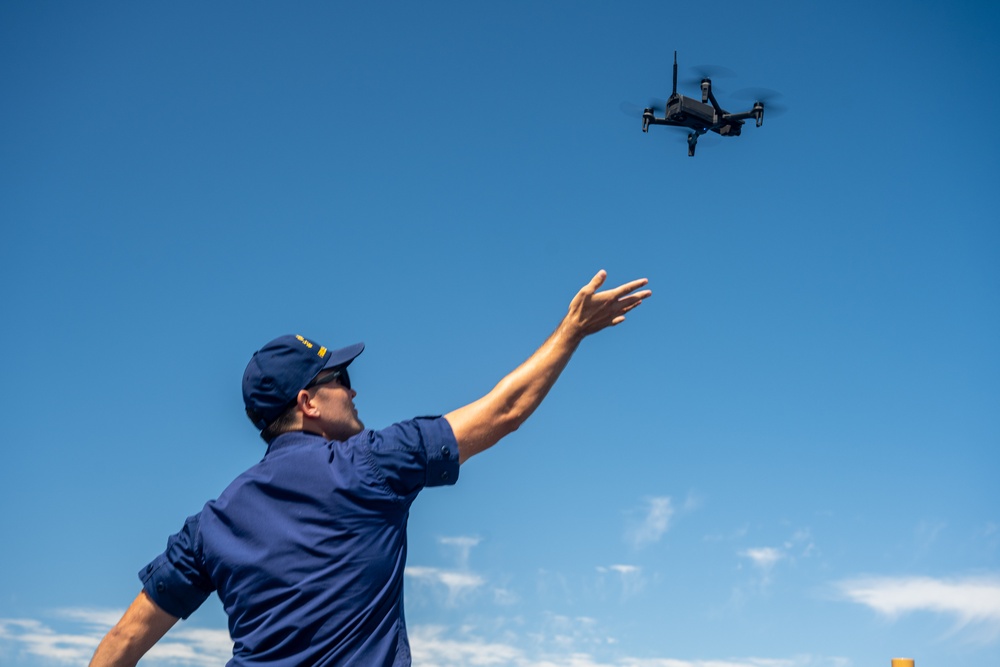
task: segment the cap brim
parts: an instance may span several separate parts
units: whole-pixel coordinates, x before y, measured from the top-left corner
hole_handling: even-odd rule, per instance
[[[365,347],[364,343],[358,343],[353,345],[335,350],[329,352],[329,356],[322,370],[348,365],[358,356],[364,351]]]

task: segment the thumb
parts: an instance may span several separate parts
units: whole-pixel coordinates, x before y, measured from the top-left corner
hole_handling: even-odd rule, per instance
[[[585,288],[588,293],[595,293],[603,284],[607,278],[607,274],[605,270],[601,269],[593,277]]]

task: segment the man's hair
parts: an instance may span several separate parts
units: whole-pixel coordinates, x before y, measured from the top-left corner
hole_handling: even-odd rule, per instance
[[[260,433],[262,439],[269,444],[281,434],[300,428],[296,414],[297,404],[292,404],[286,410],[267,426]]]

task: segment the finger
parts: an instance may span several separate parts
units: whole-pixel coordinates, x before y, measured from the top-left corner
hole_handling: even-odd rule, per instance
[[[618,304],[626,305],[631,304],[634,302],[640,302],[651,296],[651,291],[647,290],[643,292],[626,295],[616,300]]]
[[[617,298],[634,291],[646,285],[649,281],[645,278],[642,278],[631,281],[611,290],[607,291]]]
[[[627,304],[622,307],[622,313],[626,313],[639,306],[643,301],[639,300],[634,303]]]
[[[601,269],[594,276],[585,287],[582,291],[586,291],[591,294],[597,291],[606,280],[607,274],[605,270]]]

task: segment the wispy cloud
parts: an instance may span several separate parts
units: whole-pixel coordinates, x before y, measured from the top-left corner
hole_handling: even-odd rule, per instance
[[[87,662],[96,648],[103,634],[87,630],[74,633],[58,632],[49,626],[35,619],[0,619],[0,641],[5,645],[14,647],[17,652],[58,664],[79,664]]]
[[[580,650],[579,635],[600,635],[594,619],[553,616],[546,624],[545,632],[531,636],[532,641],[525,641],[521,638],[508,638],[501,641],[491,640],[476,636],[475,630],[466,627],[457,632],[443,626],[416,626],[410,633],[414,663],[426,667],[453,667],[502,665],[508,667],[849,667],[850,661],[844,658],[802,655],[785,658],[766,658],[756,657],[717,659],[683,660],[666,657],[642,658],[624,657],[602,658],[587,650]]]
[[[739,555],[752,561],[753,564],[763,571],[768,572],[772,569],[777,562],[783,559],[785,555],[781,550],[771,547],[762,547],[758,548],[752,548],[741,551]]]
[[[464,632],[460,637],[449,636],[448,627],[426,625],[413,627],[408,633],[411,641],[411,651],[415,663],[429,667],[459,667],[465,665],[479,666],[498,665],[523,665],[525,657],[521,649],[508,643],[489,641]]]
[[[404,572],[410,581],[420,584],[427,584],[442,587],[446,590],[445,604],[453,606],[464,599],[472,592],[486,584],[486,578],[468,569],[471,551],[481,542],[481,538],[469,536],[438,537],[438,543],[454,551],[456,568],[444,568],[424,566],[407,566]]]
[[[773,580],[773,571],[776,564],[785,558],[785,553],[780,549],[772,547],[759,547],[746,549],[737,553],[741,557],[750,560],[753,565],[760,573],[760,578],[757,584],[763,589],[769,586]]]
[[[595,650],[599,650],[608,645],[615,643],[613,639],[605,635],[594,618],[583,616],[574,617],[548,612],[527,635],[531,641],[529,655],[535,656],[535,660],[544,655],[589,655]]]
[[[839,593],[848,600],[865,605],[889,619],[895,619],[904,614],[916,612],[932,612],[952,617],[955,623],[953,631],[972,629],[972,638],[979,641],[992,642],[1000,638],[1000,575],[959,578],[903,577],[859,577],[841,581],[836,584]]]
[[[762,587],[766,587],[772,582],[774,570],[778,563],[787,560],[793,562],[798,558],[806,558],[815,554],[817,550],[808,529],[799,529],[779,546],[774,547],[770,546],[756,547],[744,549],[737,552],[739,557],[749,560],[754,567],[759,571],[761,577],[758,583]]]
[[[719,533],[706,535],[702,538],[707,542],[724,542],[738,540],[743,538],[749,533],[749,526],[745,524],[738,528],[727,533]]]
[[[680,515],[692,512],[701,507],[702,498],[690,492],[678,508],[670,496],[655,496],[645,498],[641,506],[628,512],[628,517],[624,535],[625,542],[635,549],[640,549],[660,541],[670,528],[675,518]]]
[[[505,606],[513,605],[519,602],[520,598],[516,593],[508,588],[502,587],[493,587],[493,600],[496,605]]]
[[[79,622],[85,626],[100,632],[103,634],[111,627],[116,624],[122,616],[123,612],[119,610],[114,610],[95,608],[65,608],[54,611],[54,615],[63,618]]]
[[[407,566],[405,570],[405,575],[415,581],[440,585],[447,589],[447,605],[454,605],[468,594],[484,585],[487,581],[482,576],[469,572],[422,566]]]
[[[647,497],[644,507],[638,512],[639,518],[633,520],[626,529],[625,538],[627,543],[636,549],[644,547],[659,541],[670,527],[671,520],[675,513],[671,497]]]
[[[600,658],[594,652],[614,645],[614,641],[601,633],[597,621],[591,618],[551,615],[539,626],[545,631],[530,635],[506,631],[499,637],[490,637],[471,626],[416,625],[410,628],[411,647],[415,662],[423,667],[811,667],[848,667],[849,661],[834,657],[796,656],[789,658],[763,658],[759,657],[683,660],[668,657],[638,658],[624,657]],[[74,610],[57,611],[53,616],[71,627],[56,631],[50,623],[34,619],[0,619],[0,652],[14,652],[28,658],[33,664],[85,665],[103,634],[121,615],[116,610]],[[143,663],[163,667],[216,667],[230,658],[232,645],[225,630],[185,627],[176,627],[143,659]]]
[[[478,537],[468,536],[457,536],[453,537],[442,537],[438,539],[438,543],[446,547],[454,549],[456,553],[457,568],[466,569],[469,565],[471,550],[480,544],[482,540]]]
[[[53,618],[66,620],[71,628],[59,631],[51,626],[59,622],[45,622],[35,619],[0,619],[0,645],[35,661],[51,664],[79,665],[87,663],[104,634],[117,622],[123,612],[119,610],[95,609],[65,609],[54,612]],[[226,630],[199,628],[176,627],[155,646],[143,660],[143,664],[182,665],[201,667],[216,667],[231,658],[233,645]]]
[[[626,599],[634,596],[640,593],[646,588],[647,582],[642,573],[642,569],[638,566],[625,564],[616,564],[608,566],[600,566],[595,569],[600,573],[605,574],[614,573],[620,582],[622,599]]]

